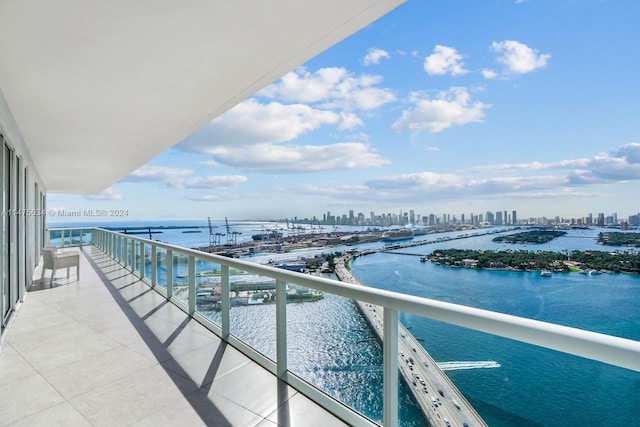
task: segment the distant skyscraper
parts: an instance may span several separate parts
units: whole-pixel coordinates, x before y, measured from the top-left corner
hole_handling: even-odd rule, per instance
[[[513,225],[517,225],[517,217],[516,210],[513,210],[512,213],[512,217],[511,224]]]
[[[415,214],[414,210],[410,210],[409,213],[409,221],[411,224],[415,224]]]
[[[605,224],[605,220],[604,213],[598,213],[598,216],[597,225],[602,226],[606,225]]]
[[[502,214],[504,214],[500,211],[497,211],[495,215],[495,225],[503,225],[503,219]]]
[[[493,212],[487,211],[486,214],[486,222],[487,222],[492,225],[496,224],[495,223],[495,217]]]

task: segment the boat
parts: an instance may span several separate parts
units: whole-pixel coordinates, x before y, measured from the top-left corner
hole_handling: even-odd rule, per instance
[[[420,262],[425,262],[427,261],[427,257],[425,256],[421,256],[420,258]]]
[[[551,271],[546,270],[542,270],[540,274],[540,276],[545,277],[551,277],[552,275]]]
[[[283,237],[283,233],[276,230],[271,230],[273,231],[267,231],[257,234],[252,235],[252,240],[257,241],[271,240],[284,238]]]
[[[590,275],[597,275],[602,274],[602,272],[597,270],[589,270],[588,273]]]
[[[284,263],[279,263],[273,264],[273,266],[279,268],[291,271],[302,272],[306,271],[306,262],[282,262]]]
[[[413,231],[410,229],[401,229],[397,230],[390,230],[382,234],[382,241],[391,241],[408,240],[413,238]]]

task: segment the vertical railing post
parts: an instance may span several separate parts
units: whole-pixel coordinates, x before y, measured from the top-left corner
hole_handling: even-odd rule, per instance
[[[221,334],[223,340],[227,340],[230,334],[230,281],[229,266],[225,265],[221,265]]]
[[[170,299],[173,295],[173,252],[171,249],[167,249],[166,254],[165,260],[166,274],[167,275],[166,282],[166,286],[167,298]]]
[[[192,315],[195,313],[196,307],[196,278],[195,257],[192,255],[188,255],[188,298],[189,314]]]
[[[278,378],[283,378],[287,371],[287,339],[286,316],[286,306],[287,302],[286,283],[280,280],[276,280],[276,345],[277,357],[276,361],[277,365],[277,374]]]
[[[398,311],[384,306],[383,313],[383,395],[383,427],[394,427],[398,426],[398,329],[399,325],[398,316]]]
[[[151,286],[154,287],[157,285],[157,247],[154,243],[151,246],[151,255],[150,253],[151,259]]]
[[[63,228],[61,231],[61,247],[64,248],[65,246],[65,231]]]

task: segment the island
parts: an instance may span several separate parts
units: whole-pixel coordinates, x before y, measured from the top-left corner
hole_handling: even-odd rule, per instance
[[[611,246],[619,246],[636,247],[640,247],[640,233],[632,232],[602,232],[598,234],[597,241],[600,244]]]
[[[554,230],[535,230],[496,237],[492,241],[497,242],[519,244],[540,244],[547,243],[554,239],[567,234],[566,232]]]
[[[640,273],[640,255],[632,252],[578,251],[568,251],[564,253],[549,251],[498,250],[438,249],[425,257],[431,262],[450,267],[462,268],[524,271],[583,272]]]

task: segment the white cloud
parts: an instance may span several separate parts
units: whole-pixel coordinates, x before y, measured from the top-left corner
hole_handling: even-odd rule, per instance
[[[194,189],[207,189],[227,187],[234,186],[248,181],[247,176],[237,175],[231,175],[229,176],[217,176],[195,177],[182,178],[174,181],[167,182],[166,184],[171,187],[181,189],[185,188]]]
[[[192,176],[195,171],[191,169],[156,166],[143,166],[122,180],[122,182],[157,182],[171,188],[185,189],[219,188],[233,186],[248,181],[247,177],[239,175],[225,176],[208,176],[204,177]]]
[[[512,40],[497,42],[494,41],[491,46],[491,50],[499,54],[497,61],[507,67],[508,72],[518,74],[523,74],[528,73],[540,68],[544,68],[551,57],[551,54],[540,54],[535,50],[520,42]]]
[[[382,76],[364,74],[356,77],[343,68],[333,67],[322,68],[312,73],[301,67],[285,75],[282,79],[259,92],[256,96],[241,103],[185,139],[176,148],[184,151],[212,155],[211,159],[205,164],[234,166],[244,170],[288,173],[378,166],[388,162],[366,145],[354,142],[326,145],[321,144],[297,146],[292,142],[303,135],[326,126],[334,126],[337,131],[352,131],[365,124],[356,111],[372,111],[396,99],[394,93],[379,86],[382,81]],[[343,153],[344,148],[354,152],[357,158],[353,159],[353,155]],[[356,140],[366,140],[367,135],[360,133]],[[265,104],[261,99],[270,98],[274,100]]]
[[[370,48],[367,54],[363,60],[364,65],[369,65],[378,64],[383,59],[390,59],[389,53],[384,50],[376,48]]]
[[[494,79],[497,78],[498,75],[496,71],[489,69],[483,69],[481,72],[484,78],[488,80]]]
[[[553,199],[580,199],[600,194],[593,189],[617,182],[640,181],[640,143],[629,143],[607,152],[600,153],[590,158],[571,159],[548,163],[536,162],[516,164],[491,165],[471,168],[465,173],[440,173],[428,171],[378,177],[370,180],[361,186],[345,185],[304,188],[308,193],[350,200],[353,204],[357,201],[368,202],[415,202],[427,199],[433,202],[448,200],[501,198],[546,200]],[[558,173],[536,175],[535,173],[544,170],[557,170]],[[515,172],[515,176],[491,176],[495,173],[501,174],[506,172]]]
[[[338,130],[351,130],[355,128],[364,124],[363,122],[359,117],[352,113],[344,112],[340,112],[340,123],[338,126]]]
[[[143,166],[136,170],[121,181],[126,182],[166,182],[176,180],[183,176],[192,174],[195,172],[191,169],[157,166]]]
[[[330,67],[320,69],[313,73],[308,72],[305,68],[301,67],[285,75],[282,79],[259,92],[258,96],[273,98],[288,102],[321,103],[318,107],[330,109],[365,110],[371,110],[379,107],[396,99],[394,93],[388,89],[374,87],[382,82],[382,76],[368,75],[354,76],[344,68]]]
[[[118,201],[123,199],[123,196],[115,191],[111,186],[100,193],[96,195],[89,195],[84,197],[88,200],[111,201]]]
[[[422,94],[416,93],[412,94],[412,101],[416,107],[404,111],[401,118],[392,124],[392,128],[396,131],[417,131],[426,130],[433,133],[439,132],[452,126],[482,121],[484,117],[484,110],[490,107],[490,105],[471,101],[471,97],[467,89],[462,87],[453,87],[446,91],[440,92],[436,98],[431,99]]]
[[[553,162],[544,163],[536,161],[528,163],[487,165],[471,168],[470,171],[487,173],[491,172],[498,173],[521,171],[527,172],[545,170],[569,170],[568,176],[571,183],[575,185],[600,184],[616,181],[640,180],[640,143],[630,143],[621,146],[609,152],[604,152],[597,154],[591,158],[570,159]]]
[[[222,146],[212,147],[208,152],[215,158],[216,162],[246,170],[280,173],[299,173],[341,169],[349,169],[381,166],[390,162],[371,150],[369,145],[357,142],[345,142],[328,145],[315,146],[309,145],[304,146],[265,144],[254,145],[250,150],[232,146]]]
[[[302,104],[282,104],[278,102],[272,102],[268,104],[262,104],[254,99],[248,99],[214,120],[179,144],[177,148],[191,152],[208,153],[213,149],[219,146],[241,145],[247,147],[256,144],[290,141],[307,132],[315,130],[324,125],[344,123],[348,119],[333,111],[321,110]],[[352,118],[350,124],[356,123]]]
[[[426,57],[424,63],[424,68],[427,73],[431,75],[442,75],[444,74],[459,75],[467,73],[469,71],[464,69],[464,64],[462,61],[463,56],[459,54],[455,48],[439,45],[434,48],[434,53]]]

